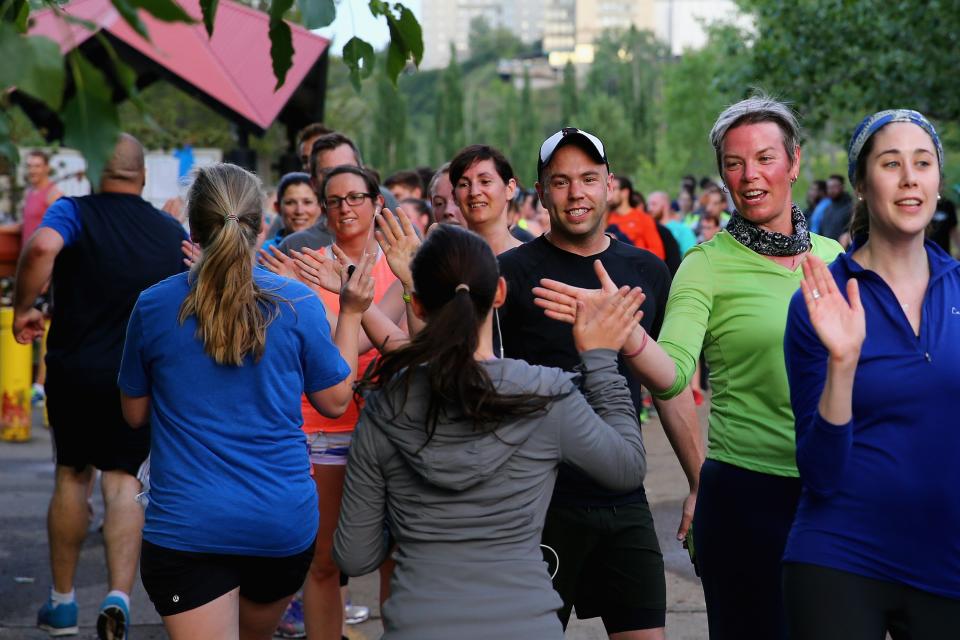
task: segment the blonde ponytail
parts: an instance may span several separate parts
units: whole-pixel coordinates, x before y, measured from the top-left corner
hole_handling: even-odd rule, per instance
[[[257,286],[253,278],[253,249],[262,221],[262,198],[259,179],[242,168],[231,164],[222,163],[198,169],[188,195],[188,216],[193,237],[202,246],[202,253],[190,276],[190,291],[181,306],[178,319],[181,324],[192,314],[197,319],[197,337],[203,341],[205,352],[219,364],[241,366],[248,353],[257,362],[266,349],[266,329],[279,313],[279,298]]]

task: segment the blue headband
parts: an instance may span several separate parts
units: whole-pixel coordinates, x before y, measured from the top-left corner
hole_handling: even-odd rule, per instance
[[[851,139],[848,151],[848,175],[851,185],[854,185],[856,164],[865,144],[879,129],[888,124],[898,122],[905,122],[917,125],[929,134],[935,146],[938,159],[940,172],[943,173],[944,161],[944,151],[939,137],[932,123],[923,115],[917,111],[905,109],[894,109],[881,111],[867,117],[857,126]]]

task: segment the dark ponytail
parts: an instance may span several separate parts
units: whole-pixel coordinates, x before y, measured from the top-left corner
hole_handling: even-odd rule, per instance
[[[538,413],[546,408],[552,397],[533,394],[500,394],[483,366],[474,357],[479,341],[479,331],[492,306],[499,276],[498,266],[492,251],[483,239],[474,233],[451,225],[440,225],[429,234],[411,262],[411,270],[417,296],[427,315],[427,324],[406,346],[383,355],[360,384],[362,389],[383,388],[396,384],[403,384],[405,401],[413,376],[423,369],[429,383],[430,395],[425,426],[428,436],[432,437],[441,414],[455,416],[461,415],[478,430],[491,431],[507,418]]]
[[[869,209],[865,200],[859,199],[863,196],[857,196],[858,200],[854,204],[853,212],[851,217],[849,231],[851,240],[861,245],[866,241],[869,235]],[[854,187],[865,184],[866,180],[867,160],[874,145],[874,138],[872,134],[864,144],[857,158],[852,181]]]

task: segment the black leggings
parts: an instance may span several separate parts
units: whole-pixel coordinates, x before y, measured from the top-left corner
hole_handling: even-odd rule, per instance
[[[943,640],[960,637],[960,601],[935,595],[898,583],[877,580],[842,571],[804,563],[783,563],[783,589],[791,640],[883,640],[887,631],[894,640]]]
[[[799,479],[765,474],[709,459],[702,466],[693,527],[696,559],[704,591],[711,640],[785,640],[787,636],[781,591],[781,560],[798,501],[801,487]]]

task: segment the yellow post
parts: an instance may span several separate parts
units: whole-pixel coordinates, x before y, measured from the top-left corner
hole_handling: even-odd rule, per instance
[[[0,394],[2,394],[2,405],[0,405],[0,440],[16,442],[24,442],[30,439],[31,419],[32,345],[22,345],[16,342],[12,332],[13,312],[12,307],[2,307],[0,311]]]

